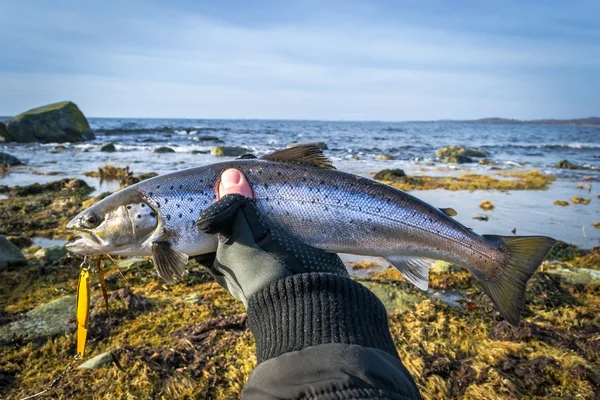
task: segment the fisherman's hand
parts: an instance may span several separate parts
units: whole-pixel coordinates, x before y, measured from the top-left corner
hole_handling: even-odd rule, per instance
[[[222,173],[218,196],[219,200],[201,213],[197,223],[200,230],[208,234],[217,234],[219,240],[215,260],[210,270],[218,283],[229,290],[234,297],[242,301],[246,307],[251,296],[274,281],[297,274],[314,272],[327,273],[347,277],[348,273],[342,261],[336,254],[328,253],[304,244],[280,231],[271,230],[266,224],[261,216],[253,199],[246,196],[252,196],[252,191],[244,176],[237,170],[230,169]]]

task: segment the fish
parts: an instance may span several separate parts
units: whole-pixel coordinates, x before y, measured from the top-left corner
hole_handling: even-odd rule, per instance
[[[181,278],[190,257],[215,253],[217,245],[216,236],[202,233],[195,225],[200,213],[215,201],[221,173],[230,168],[238,169],[245,175],[253,191],[256,204],[266,224],[273,229],[278,229],[309,245],[327,252],[382,257],[399,270],[406,279],[422,290],[427,290],[430,266],[437,259],[459,265],[471,272],[503,316],[510,324],[518,326],[523,308],[526,284],[556,242],[553,238],[545,236],[517,236],[479,235],[453,218],[455,210],[435,207],[401,190],[367,178],[337,170],[317,146],[307,145],[282,150],[260,157],[245,155],[237,159],[183,170],[155,177],[130,186],[107,197],[78,214],[66,226],[80,237],[66,245],[70,251],[82,254],[107,254],[129,256],[151,256],[159,276],[168,283]]]

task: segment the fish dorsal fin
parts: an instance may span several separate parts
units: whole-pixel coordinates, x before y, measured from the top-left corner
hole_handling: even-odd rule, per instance
[[[392,264],[404,277],[420,289],[426,291],[428,288],[429,270],[433,261],[432,259],[404,256],[390,256],[385,259]]]
[[[453,217],[457,216],[457,211],[452,208],[440,208],[438,209],[444,213],[444,214],[448,216]]]
[[[188,261],[188,255],[176,251],[172,249],[170,243],[167,241],[156,241],[152,243],[152,252],[153,262],[159,276],[167,283],[174,283],[173,275],[174,275],[179,279],[181,279]]]
[[[335,169],[330,160],[326,157],[318,146],[310,144],[311,145],[302,145],[278,151],[262,156],[261,158],[272,161],[286,162],[307,165],[320,168]]]

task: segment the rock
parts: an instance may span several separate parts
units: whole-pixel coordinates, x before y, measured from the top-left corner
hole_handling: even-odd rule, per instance
[[[438,260],[431,264],[430,273],[432,273],[441,274],[451,272],[457,272],[462,271],[462,267],[455,265],[445,261]]]
[[[67,253],[66,246],[51,246],[49,247],[44,247],[36,251],[33,256],[34,258],[41,259],[48,263],[52,263],[61,260]]]
[[[116,148],[114,144],[110,142],[100,145],[97,149],[98,151],[103,152],[116,152]]]
[[[482,159],[481,161],[480,159],[478,163],[481,165],[488,165],[493,166],[497,165],[497,163],[493,161],[486,159]]]
[[[87,120],[83,114],[74,103],[67,101],[48,105],[30,110],[6,121],[6,132],[5,141],[23,142],[25,143],[34,142],[49,143],[56,142],[60,143],[67,142],[77,142],[90,140],[95,138]]]
[[[26,264],[26,260],[24,256],[20,250],[4,236],[0,236],[0,268],[5,268],[11,266],[18,266]]]
[[[0,326],[0,342],[9,341],[16,339],[34,340],[39,339],[43,339],[73,332],[75,325],[72,321],[75,314],[75,295],[69,295],[57,299],[43,305],[37,307],[30,311],[22,318],[3,326]]]
[[[209,141],[222,142],[222,140],[218,138],[219,137],[204,135],[206,136],[198,136],[193,140],[200,141]]]
[[[591,225],[598,229],[600,229],[600,222],[596,222]]]
[[[555,205],[561,206],[565,207],[563,206],[568,206],[569,204],[569,202],[567,201],[560,200],[556,200],[552,203]]]
[[[0,142],[4,142],[8,136],[8,134],[6,126],[4,121],[0,121]]]
[[[326,143],[324,142],[310,142],[306,143],[295,143],[289,144],[285,147],[288,148],[296,147],[300,146],[313,145],[318,147],[322,150],[327,150],[329,149]]]
[[[565,159],[564,160],[560,160],[556,165],[556,168],[563,169],[579,169],[580,167],[572,163]]]
[[[375,180],[384,181],[393,181],[406,176],[405,172],[401,169],[385,169],[375,174],[374,178]]]
[[[581,204],[586,205],[590,203],[592,199],[588,198],[578,197],[574,197],[570,200],[575,204]]]
[[[384,153],[377,155],[376,158],[378,160],[395,160],[395,157],[392,155]]]
[[[450,163],[462,164],[465,163],[471,163],[474,161],[470,157],[462,155],[454,155],[444,159],[445,162]]]
[[[249,153],[249,150],[243,147],[231,146],[215,146],[210,151],[211,155],[219,157],[235,157],[243,155]]]
[[[25,236],[7,236],[6,239],[20,249],[21,249],[32,246],[33,242],[31,239]]]
[[[101,367],[110,363],[111,359],[110,352],[105,352],[94,357],[84,362],[78,366],[78,369],[89,369],[93,370]]]
[[[494,205],[492,201],[488,200],[484,200],[486,201],[481,202],[479,206],[484,210],[490,210],[494,209]]]
[[[164,146],[163,146],[153,149],[154,154],[155,153],[175,153],[175,149],[174,151],[172,148]]]
[[[192,149],[191,154],[195,155],[196,154],[210,154],[210,150],[193,150]]]
[[[436,157],[440,159],[446,159],[457,156],[463,156],[469,158],[469,157],[480,158],[488,156],[488,155],[484,150],[480,149],[463,147],[464,146],[448,146],[440,148],[436,152]]]
[[[553,275],[559,276],[563,280],[568,283],[576,285],[579,284],[584,285],[589,283],[593,281],[600,281],[600,270],[596,270],[584,268],[555,268],[557,269],[548,270],[547,273]]]
[[[473,219],[481,221],[488,221],[489,219],[490,218],[486,215],[478,215],[474,217],[473,218]]]
[[[8,166],[8,167],[22,165],[21,161],[15,157],[6,153],[0,152],[0,165],[5,167]]]

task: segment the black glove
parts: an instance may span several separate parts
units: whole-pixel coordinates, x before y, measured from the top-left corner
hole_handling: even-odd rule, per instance
[[[248,306],[248,299],[263,288],[275,281],[292,275],[312,272],[329,273],[348,278],[348,273],[342,261],[337,254],[329,253],[309,246],[291,237],[283,232],[272,230],[266,225],[259,213],[254,200],[238,194],[230,194],[217,201],[201,213],[197,222],[198,228],[206,234],[217,234],[219,239],[215,261],[209,270],[219,284],[229,290],[233,296]]]

